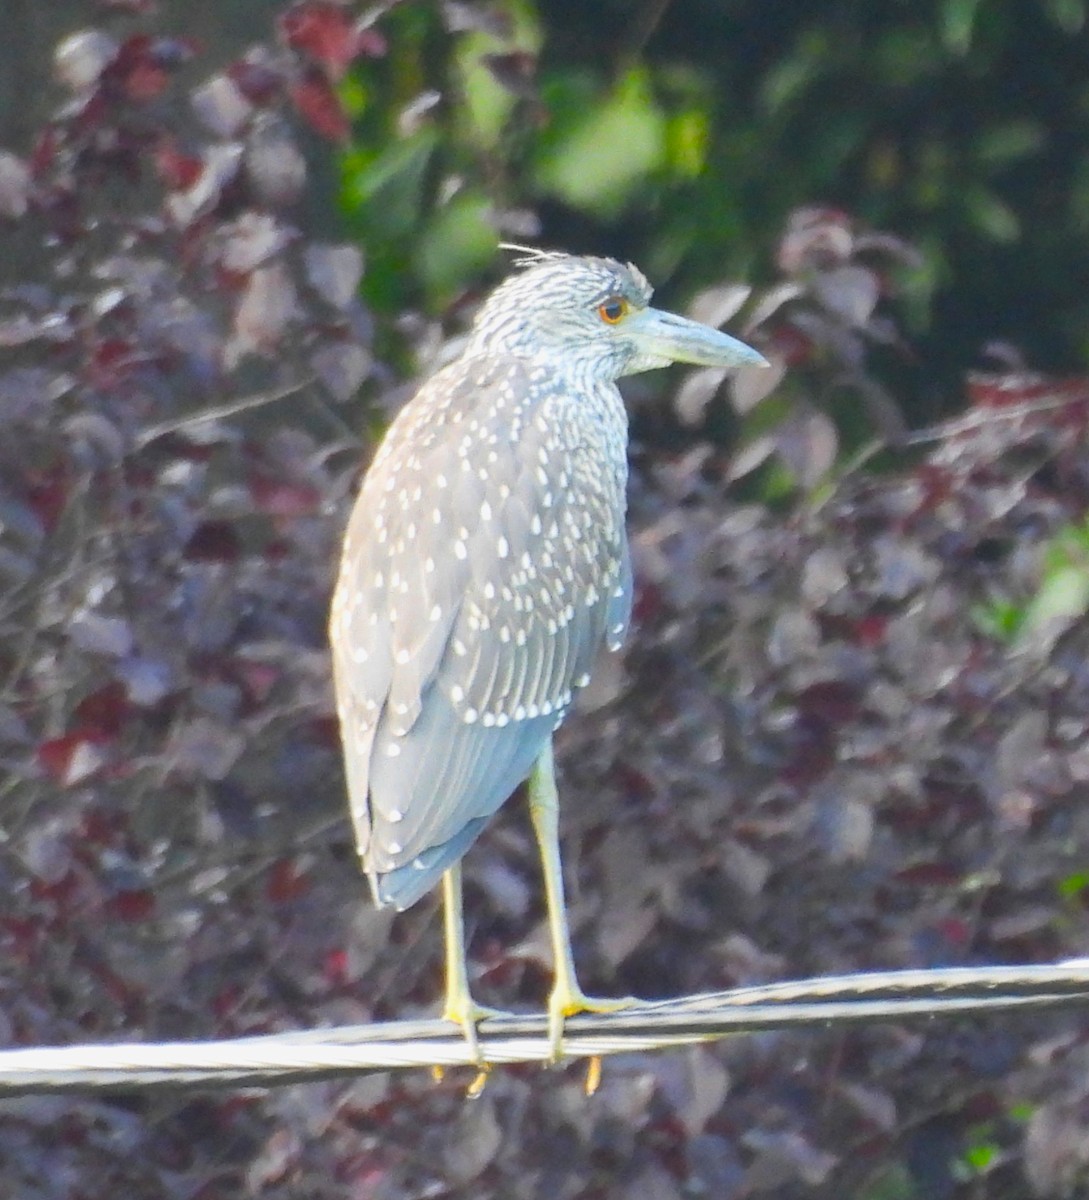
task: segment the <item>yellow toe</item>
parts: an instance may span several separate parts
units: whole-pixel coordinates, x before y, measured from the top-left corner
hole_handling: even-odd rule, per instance
[[[635,997],[611,998],[590,997],[577,988],[562,988],[557,985],[549,999],[549,1036],[550,1058],[554,1064],[563,1058],[563,1032],[566,1018],[585,1012],[602,1014],[620,1011],[640,1002]]]
[[[480,1022],[489,1018],[511,1015],[502,1010],[480,1005],[468,998],[464,1003],[447,1004],[443,1012],[443,1019],[451,1021],[461,1028],[470,1047],[474,1064],[484,1070],[489,1066],[480,1046],[477,1027]]]

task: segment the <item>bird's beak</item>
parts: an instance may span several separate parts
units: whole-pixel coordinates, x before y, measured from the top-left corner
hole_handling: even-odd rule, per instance
[[[769,363],[761,354],[744,343],[713,328],[666,311],[649,307],[629,316],[623,330],[636,343],[639,363],[650,362],[654,365],[676,362],[706,366],[733,368],[748,366],[768,367]]]

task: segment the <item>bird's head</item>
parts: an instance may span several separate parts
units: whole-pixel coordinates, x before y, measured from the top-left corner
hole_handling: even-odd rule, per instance
[[[652,288],[637,267],[606,259],[524,249],[519,271],[504,281],[486,300],[476,318],[470,338],[469,352],[509,354],[543,360],[586,377],[609,380],[678,362],[708,366],[768,365],[760,354],[743,343],[708,326],[650,306]]]

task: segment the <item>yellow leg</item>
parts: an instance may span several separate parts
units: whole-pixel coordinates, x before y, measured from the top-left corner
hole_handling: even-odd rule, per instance
[[[555,780],[551,738],[536,763],[529,780],[529,806],[543,866],[548,921],[554,957],[555,983],[549,999],[549,1036],[552,1061],[560,1061],[563,1052],[562,1039],[565,1018],[581,1012],[609,1012],[619,1010],[638,1002],[633,998],[605,999],[587,997],[578,985],[573,960],[566,914],[561,860],[558,839],[558,795]]]
[[[477,1032],[477,1022],[489,1016],[503,1015],[501,1011],[476,1004],[472,998],[469,984],[463,930],[462,881],[460,863],[445,871],[442,880],[444,911],[446,990],[443,1017],[460,1025],[471,1048],[475,1063],[485,1072],[488,1066],[480,1048]],[[477,1077],[476,1090],[482,1083],[482,1077]]]

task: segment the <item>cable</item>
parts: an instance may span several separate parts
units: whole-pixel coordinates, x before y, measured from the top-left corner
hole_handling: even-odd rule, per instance
[[[564,1042],[567,1057],[590,1057],[655,1050],[718,1039],[737,1033],[798,1027],[825,1027],[854,1022],[899,1021],[1089,1005],[1089,959],[1046,966],[988,967],[863,973],[765,985],[637,1005],[613,1014],[582,1014],[568,1020]],[[474,1066],[467,1043],[457,1027],[437,1019],[362,1025],[215,1041],[126,1043],[0,1050],[0,1096],[29,1092],[106,1090],[127,1091],[149,1088],[271,1086],[353,1074],[408,1068]],[[490,1064],[545,1062],[548,1056],[547,1019],[543,1014],[491,1017],[480,1025],[480,1044]]]

